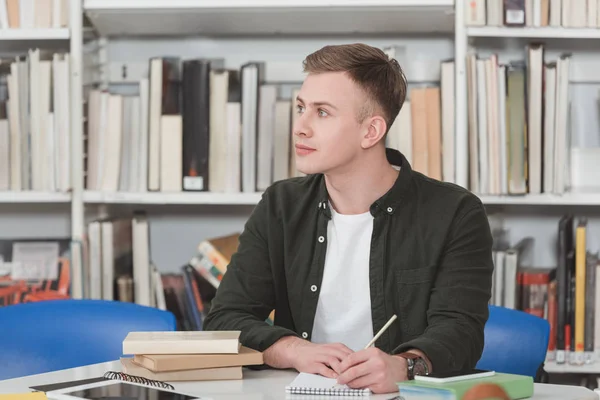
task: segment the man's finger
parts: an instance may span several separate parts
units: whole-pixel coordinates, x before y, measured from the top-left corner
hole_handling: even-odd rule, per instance
[[[329,365],[331,369],[333,369],[336,373],[340,374],[340,366],[341,362],[339,361],[337,357],[331,356],[325,356],[324,360],[322,361],[326,364]]]
[[[369,366],[367,362],[362,362],[347,369],[342,372],[337,379],[339,384],[346,384],[369,374],[370,370]]]
[[[376,376],[374,375],[369,373],[369,374],[362,376],[347,383],[345,384],[349,387],[353,389],[361,389],[368,388],[378,383],[374,377]]]
[[[338,348],[332,347],[328,347],[324,352],[325,354],[329,356],[336,357],[340,362],[346,359],[346,358],[350,355]]]
[[[333,370],[329,368],[329,367],[322,363],[318,363],[317,365],[316,372],[317,373],[325,377],[334,379],[338,377],[338,374]]]
[[[342,360],[340,367],[341,372],[344,372],[350,368],[351,368],[366,361],[371,358],[371,353],[367,350],[363,350],[358,352],[350,354],[346,358]]]

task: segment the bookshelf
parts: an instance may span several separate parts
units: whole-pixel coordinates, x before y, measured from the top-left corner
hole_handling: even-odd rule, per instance
[[[534,243],[530,254],[524,255],[525,265],[540,269],[556,267],[559,259],[558,242],[558,221],[566,214],[573,214],[575,226],[581,217],[587,220],[586,250],[592,253],[600,251],[600,189],[597,185],[589,190],[585,175],[594,176],[596,168],[590,164],[580,164],[582,154],[594,154],[599,150],[597,97],[595,93],[600,82],[599,56],[596,40],[600,38],[600,23],[594,10],[587,19],[580,16],[590,2],[570,13],[568,8],[542,22],[543,17],[536,21],[535,7],[542,2],[530,2],[523,26],[505,26],[501,10],[502,2],[477,0],[469,3],[484,8],[483,12],[473,12],[456,31],[461,33],[456,40],[456,58],[463,61],[470,54],[476,54],[476,61],[470,64],[478,78],[484,73],[484,83],[475,83],[475,95],[469,91],[468,63],[460,63],[457,85],[465,88],[471,97],[481,98],[481,93],[489,95],[485,100],[488,104],[495,94],[485,90],[491,86],[498,90],[499,84],[489,84],[491,70],[491,81],[502,72],[498,66],[506,66],[506,84],[508,88],[511,77],[508,73],[519,73],[521,66],[515,61],[526,61],[525,73],[529,74],[540,58],[542,78],[540,106],[544,112],[548,106],[558,104],[559,94],[552,94],[550,74],[545,75],[549,64],[557,61],[558,69],[565,66],[558,60],[569,59],[568,74],[562,75],[561,81],[566,82],[569,106],[561,109],[566,111],[565,132],[567,161],[554,165],[566,165],[571,169],[565,174],[571,181],[559,186],[543,181],[540,193],[521,196],[497,196],[484,194],[480,196],[492,215],[498,210],[498,216],[507,230],[511,246],[526,237],[533,237]],[[593,362],[580,365],[573,351],[567,351],[565,364],[548,359],[543,368],[550,374],[600,375],[600,362],[597,352],[598,311],[596,302],[594,316],[596,320]],[[540,151],[541,157],[547,156],[548,149],[544,148],[548,137],[558,142],[558,122],[554,125],[546,122],[552,113],[541,113],[542,128],[538,130],[530,123],[532,114],[530,99],[535,99],[537,87],[527,86],[528,97],[525,103],[528,114],[526,118],[528,145],[541,137],[541,150],[527,150],[526,156]],[[468,96],[461,98],[457,97],[457,138],[461,133],[470,139],[471,132],[481,130],[481,125],[468,125],[474,109],[468,104]],[[553,166],[546,158],[541,167],[542,180]],[[483,112],[494,127],[494,117],[489,106]],[[527,75],[526,84],[530,85],[539,75]],[[488,140],[496,134],[488,125],[483,131],[487,130]],[[507,109],[511,100],[508,90],[505,97]],[[556,101],[547,102],[547,96],[555,96]],[[546,3],[564,6],[559,0]],[[481,116],[482,108],[478,107],[474,113]],[[586,313],[586,330],[591,320]],[[527,171],[535,176],[539,170],[539,164],[535,172]],[[506,254],[501,247],[496,252]],[[540,276],[529,270],[530,276]],[[596,285],[596,300],[600,290]],[[486,63],[481,70],[479,62]],[[456,13],[460,13],[457,1]],[[557,107],[553,113],[561,113]],[[490,164],[493,153],[490,149]],[[576,322],[573,330],[579,329]]]
[[[175,55],[183,58],[202,57],[224,57],[228,68],[235,68],[252,59],[267,61],[267,81],[282,83],[288,96],[290,88],[300,84],[302,77],[298,65],[305,55],[326,44],[363,41],[380,47],[398,45],[406,47],[412,70],[423,76],[408,75],[410,85],[426,84],[440,79],[429,72],[431,66],[438,67],[441,60],[453,58],[455,62],[455,97],[456,183],[466,187],[468,180],[468,118],[466,56],[470,49],[481,49],[483,54],[498,51],[502,59],[523,58],[523,48],[531,40],[542,40],[548,44],[550,59],[573,44],[573,72],[570,83],[574,85],[576,101],[586,97],[585,85],[600,83],[600,64],[595,41],[586,39],[600,39],[600,28],[468,26],[465,20],[465,1],[443,0],[149,0],[71,0],[70,5],[71,28],[51,29],[0,29],[0,42],[32,43],[40,47],[56,41],[68,46],[72,57],[71,84],[71,145],[72,188],[68,193],[24,192],[0,192],[0,205],[9,209],[15,205],[28,205],[33,221],[36,214],[32,207],[48,207],[55,217],[69,222],[71,238],[77,243],[84,240],[87,223],[96,210],[108,205],[112,210],[151,209],[152,239],[150,244],[156,262],[164,273],[178,267],[203,238],[240,230],[253,207],[260,199],[260,193],[124,192],[85,190],[83,169],[83,103],[92,84],[124,94],[135,92],[139,78],[148,74],[148,60],[154,56]],[[551,266],[554,255],[547,250],[556,234],[558,217],[567,209],[588,217],[595,230],[590,231],[590,239],[600,243],[600,194],[592,191],[557,194],[495,195],[481,194],[480,199],[491,209],[501,209],[515,241],[529,232],[541,238],[534,251],[542,267]],[[599,366],[559,366],[548,363],[549,372],[586,372],[598,370]],[[83,27],[83,13],[89,19],[97,36],[87,35],[89,29]],[[596,138],[590,133],[580,145],[594,145]],[[87,46],[96,41],[96,49],[89,54]],[[598,124],[592,121],[593,133]]]

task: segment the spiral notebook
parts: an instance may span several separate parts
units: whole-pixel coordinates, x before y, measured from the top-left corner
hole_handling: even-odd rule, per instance
[[[47,398],[56,400],[75,399],[149,399],[153,398],[164,400],[206,400],[202,397],[196,396],[175,391],[174,387],[168,383],[128,374],[120,372],[110,371],[93,383],[81,384],[77,381],[67,382],[61,382],[62,388],[46,391]]]
[[[290,385],[286,386],[286,393],[293,394],[328,395],[326,396],[368,396],[372,393],[370,389],[352,389],[345,385],[339,385],[335,379],[327,378],[319,375],[306,373],[299,373],[298,375]]]
[[[171,384],[157,380],[153,380],[138,376],[128,374],[123,372],[112,371],[108,371],[102,376],[78,380],[65,381],[56,383],[40,385],[30,386],[30,389],[37,391],[44,392],[54,391],[66,388],[85,385],[110,380],[117,380],[133,382],[156,387],[171,389],[175,388]]]

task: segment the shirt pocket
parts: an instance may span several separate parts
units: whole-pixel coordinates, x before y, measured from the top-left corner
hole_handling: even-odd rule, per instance
[[[398,284],[405,285],[410,285],[426,283],[432,282],[435,276],[436,267],[434,264],[433,266],[421,267],[417,268],[405,269],[398,269],[396,272],[396,279]]]

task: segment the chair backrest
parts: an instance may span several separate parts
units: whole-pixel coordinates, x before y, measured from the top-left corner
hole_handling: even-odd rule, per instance
[[[171,312],[124,302],[93,300],[53,300],[0,307],[0,380],[103,362],[117,360],[122,354],[122,341],[130,331],[172,331],[176,329],[176,320]]]
[[[477,368],[491,370],[498,372],[510,373],[530,376],[535,378],[539,368],[545,361],[548,346],[550,327],[547,320],[521,311],[495,306],[489,306],[489,317],[484,330],[484,348],[482,356],[477,364]]]

